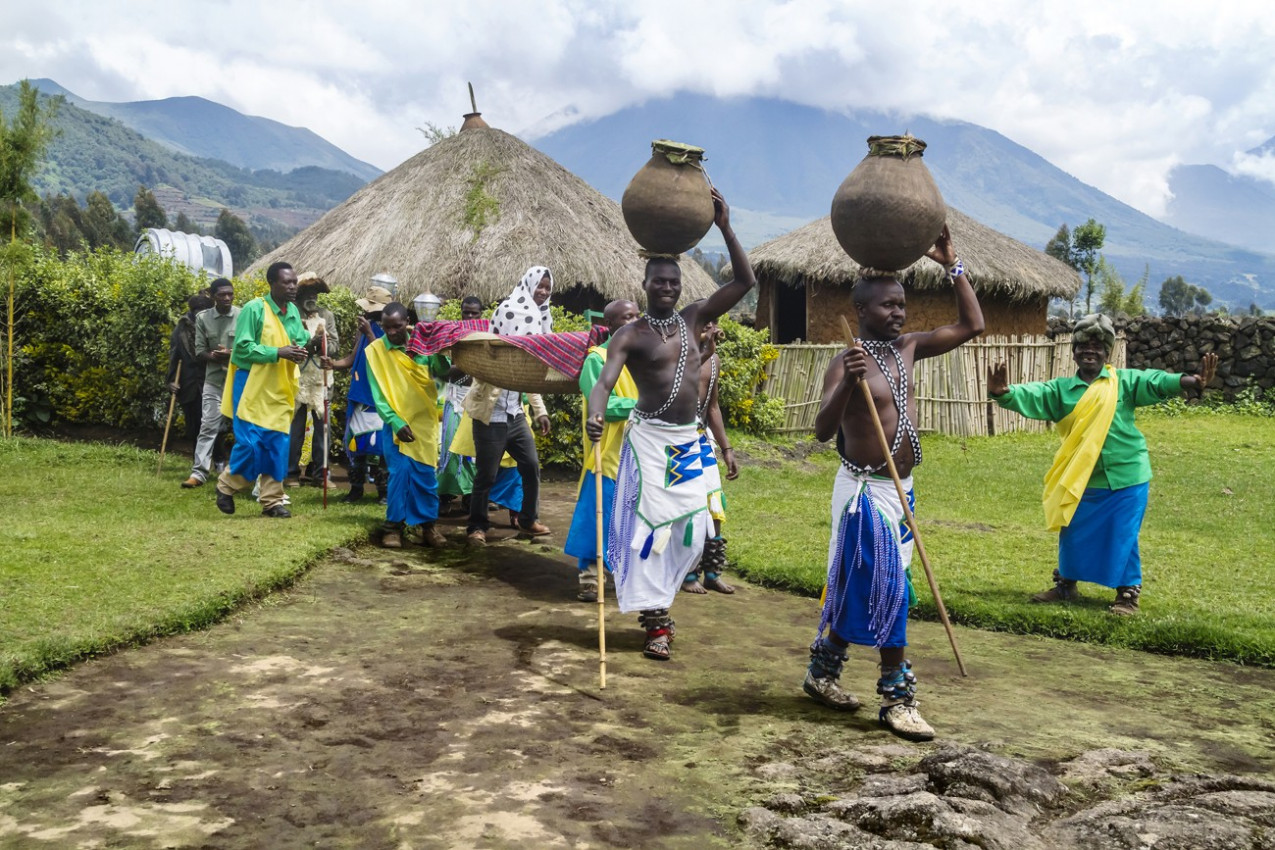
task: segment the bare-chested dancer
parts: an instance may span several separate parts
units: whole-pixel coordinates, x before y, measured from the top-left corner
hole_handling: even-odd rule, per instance
[[[645,656],[667,661],[674,626],[668,610],[688,570],[699,559],[710,527],[702,466],[702,450],[696,423],[700,354],[698,342],[706,324],[726,313],[756,284],[747,256],[730,225],[728,205],[714,189],[715,221],[726,244],[736,278],[716,290],[707,300],[676,310],[682,287],[680,268],[674,260],[661,258],[648,261],[643,288],[647,297],[647,313],[614,334],[603,370],[589,397],[586,433],[595,442],[603,435],[605,405],[622,368],[627,367],[638,389],[638,400],[624,439],[607,549],[615,563],[617,595],[621,612],[640,611],[639,622],[646,631]]]
[[[863,394],[856,387],[865,375],[909,503],[914,503],[911,472],[921,461],[912,373],[914,361],[943,354],[972,339],[985,329],[981,309],[946,228],[927,256],[945,266],[953,283],[958,308],[958,322],[931,331],[900,334],[906,317],[905,290],[893,276],[861,277],[854,286],[853,296],[859,324],[860,343],[835,356],[825,374],[822,403],[814,426],[818,440],[836,438],[841,465],[834,483],[826,599],[803,688],[814,699],[838,710],[857,710],[860,701],[838,684],[848,644],[874,646],[880,651],[881,675],[876,688],[882,699],[878,720],[897,735],[912,740],[930,740],[935,733],[918,712],[911,664],[905,657],[906,625],[911,589],[907,572],[914,544]]]

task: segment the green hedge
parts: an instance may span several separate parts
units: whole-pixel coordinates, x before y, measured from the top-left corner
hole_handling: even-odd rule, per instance
[[[15,288],[14,425],[27,430],[40,430],[59,423],[147,429],[163,422],[169,397],[164,380],[168,362],[170,334],[176,320],[186,309],[186,298],[207,286],[210,277],[154,255],[138,256],[109,247],[59,258],[54,250],[38,247],[7,252],[8,266],[0,277],[7,287],[9,268],[13,271]],[[354,337],[357,308],[352,294],[342,286],[320,299],[337,317],[343,347],[348,351]],[[269,291],[263,278],[235,279],[237,304]],[[5,355],[0,349],[0,367]]]

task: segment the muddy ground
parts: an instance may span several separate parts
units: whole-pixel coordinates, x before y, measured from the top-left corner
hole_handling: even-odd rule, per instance
[[[0,710],[0,847],[688,848],[750,846],[737,816],[775,793],[777,776],[765,766],[832,749],[886,753],[902,766],[948,741],[1051,764],[1103,746],[1145,751],[1164,769],[1269,775],[1275,767],[1275,672],[958,629],[969,678],[960,678],[940,626],[914,622],[911,655],[921,679],[922,710],[941,735],[933,746],[902,745],[878,728],[871,707],[849,717],[827,711],[805,698],[799,687],[816,618],[815,601],[745,585],[735,597],[682,595],[673,609],[679,631],[670,663],[643,660],[634,617],[608,607],[608,688],[598,689],[597,606],[575,602],[575,572],[557,548],[567,527],[571,484],[548,484],[546,521],[558,532],[547,546],[512,540],[505,531],[479,553],[464,549],[459,521],[444,526],[455,548],[442,553],[410,548],[396,554],[368,547],[321,562],[291,590],[252,606],[218,626],[87,663],[54,680],[15,692]],[[857,652],[843,680],[869,704],[875,672],[869,653]]]

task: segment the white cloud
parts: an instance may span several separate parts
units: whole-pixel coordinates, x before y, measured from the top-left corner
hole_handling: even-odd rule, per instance
[[[1082,179],[1148,212],[1158,213],[1167,197],[1166,173],[1182,161],[1231,165],[1235,153],[1266,141],[1275,122],[1275,18],[1240,0],[1122,4],[1104,0],[988,0],[975,4],[922,0],[886,7],[839,0],[708,0],[676,4],[661,0],[579,0],[364,3],[226,0],[196,3],[172,3],[165,15],[124,15],[107,3],[6,4],[0,12],[0,82],[47,75],[90,100],[133,100],[195,94],[292,125],[305,126],[359,157],[389,169],[421,148],[421,124],[455,125],[469,108],[465,82],[474,82],[480,108],[496,127],[542,131],[682,89],[716,95],[766,95],[832,109],[866,108],[961,119],[996,129]]]

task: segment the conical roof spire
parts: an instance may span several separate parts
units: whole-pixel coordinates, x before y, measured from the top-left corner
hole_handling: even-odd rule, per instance
[[[469,94],[471,100],[472,112],[464,115],[464,122],[460,128],[459,132],[475,128],[488,128],[489,126],[482,118],[480,113],[477,109],[472,83],[468,83]]]

